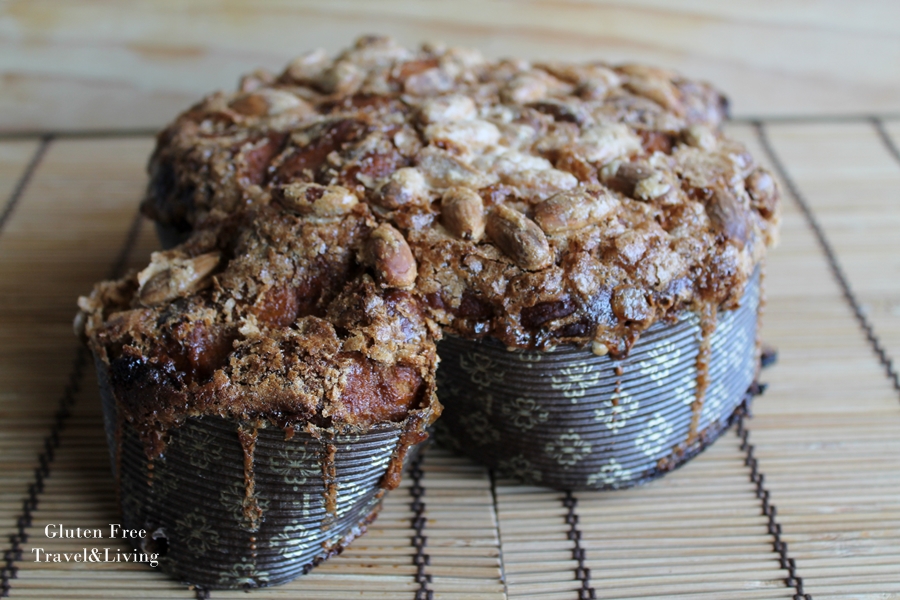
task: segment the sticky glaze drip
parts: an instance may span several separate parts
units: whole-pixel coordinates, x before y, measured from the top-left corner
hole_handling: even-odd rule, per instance
[[[255,488],[255,481],[254,458],[260,423],[256,422],[248,427],[243,424],[239,425],[237,431],[238,438],[243,452],[245,497],[242,501],[243,513],[247,531],[258,531],[263,511],[259,505]]]
[[[152,490],[154,478],[154,470],[155,466],[152,458],[148,458],[146,467],[147,483],[148,488]]]
[[[381,488],[388,490],[395,489],[400,484],[404,462],[410,448],[426,440],[429,436],[425,430],[426,424],[419,415],[409,417],[403,432],[398,439],[386,471],[379,484]]]
[[[709,372],[711,356],[711,347],[712,337],[715,332],[717,323],[717,307],[709,303],[700,314],[700,340],[696,364],[697,373],[695,398],[691,405],[691,421],[686,444],[689,448],[697,439],[700,419],[709,382]]]
[[[620,401],[622,390],[622,378],[624,374],[624,368],[618,363],[614,368],[614,371],[617,377],[616,377],[614,393],[611,399],[611,405],[614,407],[618,407]],[[614,421],[619,417],[619,413],[612,409],[611,416]]]
[[[337,498],[338,488],[335,459],[336,453],[336,446],[330,442],[323,442],[323,450],[320,456],[320,464],[323,481],[323,492],[326,514],[325,522],[323,522],[323,529],[331,523],[337,515]]]
[[[293,319],[290,328],[263,323],[259,317],[247,318],[244,328],[236,335],[236,318],[225,324],[209,304],[222,301],[199,295],[191,299],[193,309],[204,313],[195,319],[183,317],[179,303],[136,308],[111,315],[90,343],[105,372],[118,411],[142,441],[147,458],[163,456],[170,433],[182,426],[188,417],[219,417],[237,422],[259,418],[284,431],[285,441],[292,439],[294,427],[311,425],[337,433],[347,431],[363,434],[374,425],[395,423],[399,429],[410,411],[439,412],[433,381],[438,357],[429,333],[435,324],[428,321],[420,301],[405,291],[380,289],[370,277],[362,275],[328,303],[323,316],[303,316]],[[140,307],[141,300],[135,296],[138,283],[122,281],[100,294],[112,303],[112,296]],[[224,340],[232,345],[230,358],[225,361]],[[252,312],[256,305],[245,301],[240,309]],[[284,380],[302,380],[302,385],[283,386]],[[269,255],[267,249],[253,247],[252,251]],[[91,317],[105,318],[106,312]]]

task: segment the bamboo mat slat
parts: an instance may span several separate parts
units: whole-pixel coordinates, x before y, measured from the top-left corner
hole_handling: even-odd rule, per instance
[[[722,440],[703,457],[682,470],[683,477],[666,479],[637,490],[603,494],[577,493],[579,524],[597,598],[634,598],[663,593],[668,597],[695,597],[701,591],[711,597],[788,597],[765,525],[734,438]],[[505,563],[511,597],[528,597],[543,590],[548,598],[575,588],[563,568],[571,556],[573,542],[566,539],[565,511],[562,494],[549,494],[542,489],[505,485],[498,488],[498,504]],[[761,595],[746,596],[736,590],[769,589]]]
[[[77,294],[87,292],[97,279],[107,276],[132,218],[144,179],[143,166],[150,147],[147,139],[106,142],[56,142],[49,147],[0,234],[0,417],[0,488],[15,498],[0,505],[4,511],[19,509],[37,464],[36,459],[71,374],[78,344],[72,333],[73,302]],[[4,144],[4,162],[2,186],[10,191],[38,146],[34,143]],[[4,540],[12,533],[16,519],[1,519],[0,534]],[[14,160],[20,171],[15,176],[7,170]]]
[[[793,126],[780,126],[772,129],[772,137],[786,161],[797,184],[802,189],[838,254],[850,282],[886,348],[895,357],[900,356],[900,208],[900,165],[889,152],[870,123],[850,123],[812,129]],[[900,128],[889,126],[888,131],[898,136]]]
[[[419,480],[428,558],[426,584],[416,581],[411,477],[386,497],[382,513],[365,536],[306,576],[279,588],[251,592],[261,598],[413,598],[429,592],[436,598],[535,599],[611,598],[746,599],[792,598],[799,588],[790,573],[802,578],[802,590],[817,599],[885,599],[900,592],[900,400],[843,294],[803,212],[786,196],[781,243],[768,264],[764,339],[779,349],[779,364],[763,373],[769,390],[756,401],[742,438],[731,431],[693,462],[663,479],[631,491],[570,494],[496,480],[483,468],[434,446],[423,455]],[[75,297],[108,274],[125,242],[145,181],[144,164],[153,141],[148,138],[53,140],[0,235],[0,537],[4,544],[21,529],[17,523],[62,399],[72,406],[31,518],[8,594],[20,598],[194,598],[196,593],[145,567],[126,564],[35,564],[31,548],[37,544],[49,551],[73,551],[85,546],[82,540],[46,540],[42,527],[48,523],[103,527],[117,518],[95,380],[89,368],[71,378],[78,345],[70,326]],[[900,356],[900,236],[894,226],[900,222],[900,166],[869,122],[836,125],[818,123],[763,125],[776,156],[810,205],[878,339],[892,357]],[[39,145],[34,141],[0,142],[0,199],[8,197]],[[157,245],[151,224],[141,221],[123,266],[139,267]],[[729,133],[746,142],[755,156],[768,160],[754,126],[732,124]],[[244,592],[213,591],[211,598],[247,598]],[[886,131],[900,140],[900,123],[886,123]]]
[[[0,142],[0,199],[4,203],[0,205],[0,219],[7,219],[13,207],[14,200],[11,196],[16,188],[22,183],[23,176],[26,172],[29,164],[33,159],[36,151],[41,143],[34,140],[14,141]],[[0,220],[0,227],[6,221]]]
[[[658,499],[655,503],[642,504],[639,511],[631,500],[641,497],[642,488],[611,493],[580,493],[578,510],[588,558],[585,563],[592,569],[599,598],[641,598],[652,589],[671,598],[691,597],[701,591],[716,597],[738,597],[752,591],[758,598],[790,598],[783,582],[786,574],[780,567],[766,530],[766,518],[762,515],[737,436],[726,435],[697,462],[684,467],[677,478],[667,478],[651,484]],[[640,549],[653,549],[660,540],[665,540],[671,552],[648,563],[643,557],[620,563],[614,560],[617,548],[637,544]],[[690,562],[685,565],[684,552],[691,552]],[[628,512],[619,515],[616,507]],[[722,494],[731,497],[725,503]]]
[[[68,527],[99,528],[106,530],[110,523],[118,522],[113,479],[111,474],[93,372],[88,370],[83,388],[74,405],[65,436],[58,450],[52,475],[46,479],[42,500],[33,515],[35,526],[27,543],[23,544],[24,558],[18,564],[19,568],[12,590],[12,597],[62,598],[129,597],[133,586],[138,587],[137,598],[191,598],[195,595],[183,586],[144,566],[124,563],[35,563],[34,548],[40,548],[45,552],[77,552],[86,546],[128,551],[126,544],[116,544],[114,540],[100,540],[94,545],[90,540],[47,538],[43,530],[47,524],[62,524]]]
[[[806,268],[795,261],[779,261],[786,249],[778,249],[770,263],[770,299],[765,318],[765,339],[780,349],[779,367],[766,374],[770,389],[755,405],[756,416],[750,423],[755,450],[790,551],[807,591],[815,597],[858,597],[860,593],[896,592],[900,560],[900,531],[895,517],[900,507],[900,455],[895,440],[900,421],[900,396],[892,387],[820,251],[818,268]],[[900,214],[895,194],[900,190],[900,166],[893,161],[870,123],[765,126],[774,150],[812,208],[853,290],[862,292],[859,297],[889,297],[897,283],[896,250],[900,236],[885,235],[884,224]],[[787,200],[784,237],[796,245],[818,245],[808,223],[798,215],[797,206]],[[777,281],[800,281],[814,293],[781,297]],[[889,340],[882,322],[873,318],[876,335]],[[871,243],[885,246],[877,255],[868,256]],[[752,132],[744,130],[737,135],[754,143]],[[876,556],[885,569],[873,567],[868,558]],[[765,156],[757,143],[755,154]]]

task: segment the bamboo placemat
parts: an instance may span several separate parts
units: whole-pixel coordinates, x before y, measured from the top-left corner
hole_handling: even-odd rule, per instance
[[[567,493],[516,485],[438,447],[430,447],[397,490],[387,495],[383,512],[365,536],[308,575],[280,588],[250,592],[259,598],[696,598],[700,599],[839,598],[900,598],[900,386],[892,359],[900,354],[900,200],[900,123],[862,116],[839,119],[787,119],[729,124],[728,129],[780,175],[786,199],[781,243],[768,263],[764,339],[780,351],[777,365],[763,373],[769,389],[753,403],[754,416],[682,469],[641,488],[611,493]],[[153,138],[138,131],[104,135],[28,136],[0,141],[0,294],[0,533],[4,551],[1,596],[29,598],[246,598],[245,593],[187,589],[145,566],[121,563],[35,563],[33,547],[56,553],[81,550],[86,540],[47,539],[46,524],[105,528],[117,518],[95,378],[70,329],[75,297],[100,279],[144,263],[157,244],[149,223],[135,217]]]

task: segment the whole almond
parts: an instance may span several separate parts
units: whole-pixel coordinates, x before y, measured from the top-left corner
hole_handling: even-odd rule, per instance
[[[287,111],[305,106],[305,102],[290,92],[271,88],[262,88],[243,94],[229,104],[232,109],[244,115],[257,117],[278,115]]]
[[[627,75],[624,87],[636,94],[650,99],[679,116],[684,115],[684,108],[681,93],[672,81],[674,74],[662,69],[640,65],[629,64],[619,67],[620,71]]]
[[[341,186],[327,186],[311,183],[292,183],[278,188],[275,192],[276,199],[286,208],[298,214],[324,218],[339,217],[351,211],[358,203],[357,197],[349,190]]]
[[[340,60],[321,72],[315,79],[316,86],[323,92],[327,94],[351,94],[358,89],[363,82],[365,76],[362,69],[349,60]]]
[[[162,253],[154,253],[154,261],[138,275],[140,286],[138,293],[138,300],[145,306],[149,306],[170,300],[182,295],[194,292],[202,288],[210,280],[206,277],[218,266],[221,256],[219,252],[213,252],[186,259],[177,258],[167,260]]]
[[[366,252],[368,261],[374,266],[377,282],[384,287],[397,287],[404,288],[412,286],[415,282],[417,275],[417,268],[415,259],[408,244],[402,234],[390,224],[384,223],[373,230],[368,241]]]
[[[718,142],[714,128],[707,125],[695,124],[684,130],[682,137],[687,144],[693,147],[701,149],[708,152],[712,152],[716,149]]]
[[[672,186],[666,179],[662,172],[656,171],[648,177],[640,180],[634,187],[634,198],[642,200],[652,200],[663,196],[671,190]]]
[[[484,205],[481,196],[472,189],[461,186],[455,186],[445,191],[441,199],[441,222],[451,233],[464,240],[478,241],[483,237],[485,226]]]
[[[263,69],[257,69],[251,73],[242,77],[238,87],[239,91],[244,92],[253,92],[267,85],[270,85],[274,80],[274,75],[271,73]]]
[[[714,228],[723,233],[729,238],[737,242],[742,246],[748,241],[750,230],[747,211],[736,196],[728,189],[716,189],[706,206],[706,211]]]
[[[576,230],[599,222],[614,210],[619,204],[618,200],[606,190],[598,186],[578,188],[561,192],[536,205],[534,210],[535,220],[544,231],[550,234]]]
[[[779,200],[779,193],[778,188],[772,177],[765,169],[757,168],[748,177],[745,182],[745,186],[751,197],[753,206],[766,218],[770,218],[776,213]]]
[[[544,233],[538,225],[521,213],[504,205],[500,205],[487,217],[486,232],[493,242],[522,269],[529,270],[538,270],[548,266],[553,262],[548,241]]]
[[[626,162],[611,165],[612,168],[601,171],[601,175],[605,185],[630,197],[640,200],[650,200],[664,195],[672,189],[672,185],[666,180],[663,174],[646,164]]]
[[[630,190],[627,195],[632,195],[635,187],[640,181],[649,177],[654,173],[649,166],[636,163],[625,162],[620,164],[614,175],[615,178],[622,181]]]
[[[383,185],[373,199],[374,203],[386,209],[393,210],[405,205],[423,204],[428,201],[428,187],[422,174],[419,170],[413,167],[404,167],[395,171]]]

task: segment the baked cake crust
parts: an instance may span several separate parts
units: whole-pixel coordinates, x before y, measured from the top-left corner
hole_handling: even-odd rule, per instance
[[[260,71],[243,79],[238,92],[213,94],[180,116],[162,135],[150,164],[151,182],[143,207],[146,215],[171,228],[185,230],[253,206],[272,204],[312,183],[367,203],[377,223],[388,223],[405,237],[418,267],[415,293],[427,303],[428,314],[448,332],[468,337],[494,336],[510,347],[545,349],[562,343],[589,344],[622,355],[651,323],[706,303],[734,307],[766,245],[774,242],[778,220],[778,193],[771,176],[757,165],[742,145],[725,137],[719,129],[728,103],[713,88],[660,69],[634,65],[535,63],[517,60],[488,61],[472,50],[428,46],[413,52],[385,38],[366,37],[334,59],[317,50],[294,60],[278,77]]]
[[[185,244],[154,255],[150,267],[123,280],[100,284],[89,298],[80,299],[79,327],[105,362],[136,423],[155,421],[157,433],[185,413],[267,417],[278,420],[363,428],[376,421],[404,419],[410,409],[425,409],[421,422],[436,418],[434,341],[444,332],[472,339],[491,336],[510,347],[546,350],[560,344],[590,345],[596,353],[623,356],[647,327],[687,311],[734,308],[768,245],[775,242],[780,198],[771,175],[719,129],[728,103],[714,88],[660,69],[631,65],[488,61],[472,50],[429,46],[413,52],[385,38],[365,37],[334,59],[319,50],[296,59],[278,76],[259,71],[243,79],[237,92],[212,94],[177,118],[157,139],[143,212],[166,228],[192,233]]]
[[[274,206],[261,206],[196,230],[188,242],[174,249],[153,253],[150,266],[119,281],[99,283],[89,297],[79,298],[80,313],[76,327],[84,332],[96,357],[108,366],[110,385],[127,420],[139,432],[153,457],[163,450],[167,431],[190,416],[217,415],[243,420],[266,419],[286,428],[299,424],[340,432],[365,431],[375,423],[406,421],[410,431],[420,432],[441,413],[433,391],[437,358],[433,338],[439,333],[411,291],[381,287],[356,263],[356,256],[377,226],[365,204],[354,203],[345,214],[324,218],[302,215]]]

